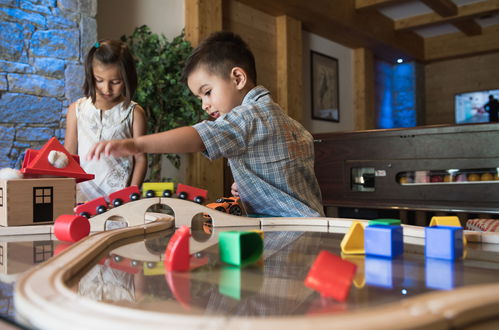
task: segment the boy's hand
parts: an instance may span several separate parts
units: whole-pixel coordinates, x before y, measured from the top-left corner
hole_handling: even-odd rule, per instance
[[[231,187],[231,194],[235,197],[239,197],[238,187],[237,186],[236,182],[234,182]]]
[[[118,140],[102,141],[94,145],[90,150],[87,155],[87,160],[95,159],[99,160],[102,153],[108,157],[111,155],[115,157],[121,157],[128,156],[136,154],[140,152],[134,140],[135,139],[121,139],[123,140]]]

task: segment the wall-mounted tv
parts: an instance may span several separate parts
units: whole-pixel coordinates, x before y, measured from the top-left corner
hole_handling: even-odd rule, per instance
[[[493,95],[495,99],[499,99],[499,89],[492,90],[486,90],[455,94],[455,119],[457,124],[488,122],[489,120],[489,115],[487,111],[486,112],[484,106],[489,100],[489,96]]]

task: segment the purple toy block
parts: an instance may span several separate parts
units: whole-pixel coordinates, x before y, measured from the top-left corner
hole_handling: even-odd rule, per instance
[[[395,257],[403,254],[403,229],[401,226],[393,225],[370,225],[364,228],[364,246],[366,255],[371,255],[387,257]]]
[[[461,227],[439,226],[425,227],[425,256],[428,258],[435,258],[449,260],[455,260],[461,258],[463,251],[463,231]]]

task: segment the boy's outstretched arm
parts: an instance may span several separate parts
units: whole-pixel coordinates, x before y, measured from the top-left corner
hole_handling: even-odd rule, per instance
[[[184,153],[204,151],[205,147],[198,133],[193,127],[186,126],[163,132],[149,135],[140,136],[136,138],[117,140],[102,141],[96,144],[92,147],[87,155],[87,160],[95,159],[99,159],[102,153],[106,156],[122,157],[132,155],[139,153]]]

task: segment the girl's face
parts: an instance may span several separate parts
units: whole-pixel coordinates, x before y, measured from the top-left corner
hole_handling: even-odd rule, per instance
[[[122,93],[125,86],[121,76],[118,64],[104,64],[97,60],[93,60],[93,73],[96,90],[96,103],[103,105],[110,105],[121,101],[122,97]]]

